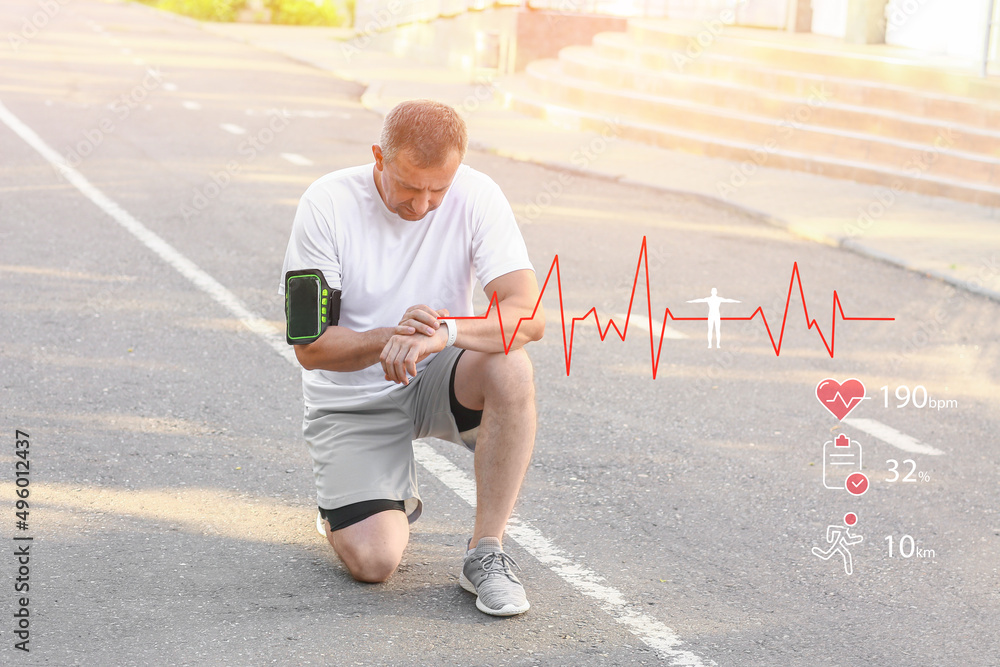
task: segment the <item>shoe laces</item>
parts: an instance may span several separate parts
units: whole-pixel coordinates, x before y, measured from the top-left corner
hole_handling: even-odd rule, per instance
[[[510,572],[510,566],[512,565],[519,570],[521,569],[512,557],[501,551],[496,551],[489,553],[482,557],[481,562],[484,571],[488,573],[507,574]]]

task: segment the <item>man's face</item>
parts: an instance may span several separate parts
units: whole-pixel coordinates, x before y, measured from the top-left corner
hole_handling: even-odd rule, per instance
[[[461,162],[458,152],[453,151],[443,165],[431,167],[419,167],[415,165],[408,151],[399,151],[390,163],[383,162],[381,148],[375,144],[373,151],[375,158],[375,183],[382,198],[388,209],[407,221],[417,221],[439,206],[452,182]]]

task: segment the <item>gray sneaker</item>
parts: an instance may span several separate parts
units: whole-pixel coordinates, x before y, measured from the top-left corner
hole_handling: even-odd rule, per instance
[[[477,608],[484,613],[496,616],[510,616],[523,613],[529,609],[530,605],[527,600],[523,586],[511,570],[511,566],[518,567],[512,558],[503,552],[499,540],[493,537],[483,537],[478,543],[475,549],[467,552],[459,581],[461,586],[466,590],[477,595]]]

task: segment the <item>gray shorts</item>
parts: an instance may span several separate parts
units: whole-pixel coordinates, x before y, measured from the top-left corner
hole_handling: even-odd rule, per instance
[[[357,502],[379,499],[402,500],[410,523],[418,518],[422,510],[422,502],[419,495],[412,440],[427,437],[435,437],[461,444],[474,451],[477,428],[460,434],[450,408],[450,386],[452,370],[462,352],[460,348],[446,347],[408,385],[400,387],[359,407],[348,410],[307,409],[303,424],[303,432],[312,458],[318,505],[325,509],[334,509]]]

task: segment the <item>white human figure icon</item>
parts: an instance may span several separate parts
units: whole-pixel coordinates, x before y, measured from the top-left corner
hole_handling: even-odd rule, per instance
[[[719,348],[721,344],[721,320],[720,303],[741,303],[741,301],[725,298],[717,296],[717,289],[713,287],[711,290],[711,296],[699,299],[687,301],[687,303],[707,303],[709,307],[707,340],[708,338],[708,348],[711,348],[713,327],[714,329],[717,343],[716,347]]]
[[[843,559],[846,574],[851,575],[853,571],[853,566],[851,554],[847,547],[859,543],[863,541],[863,537],[859,535],[851,535],[849,526],[829,525],[827,529],[826,540],[831,546],[826,552],[818,547],[812,547],[812,553],[824,560],[828,560],[836,553],[840,553]]]

